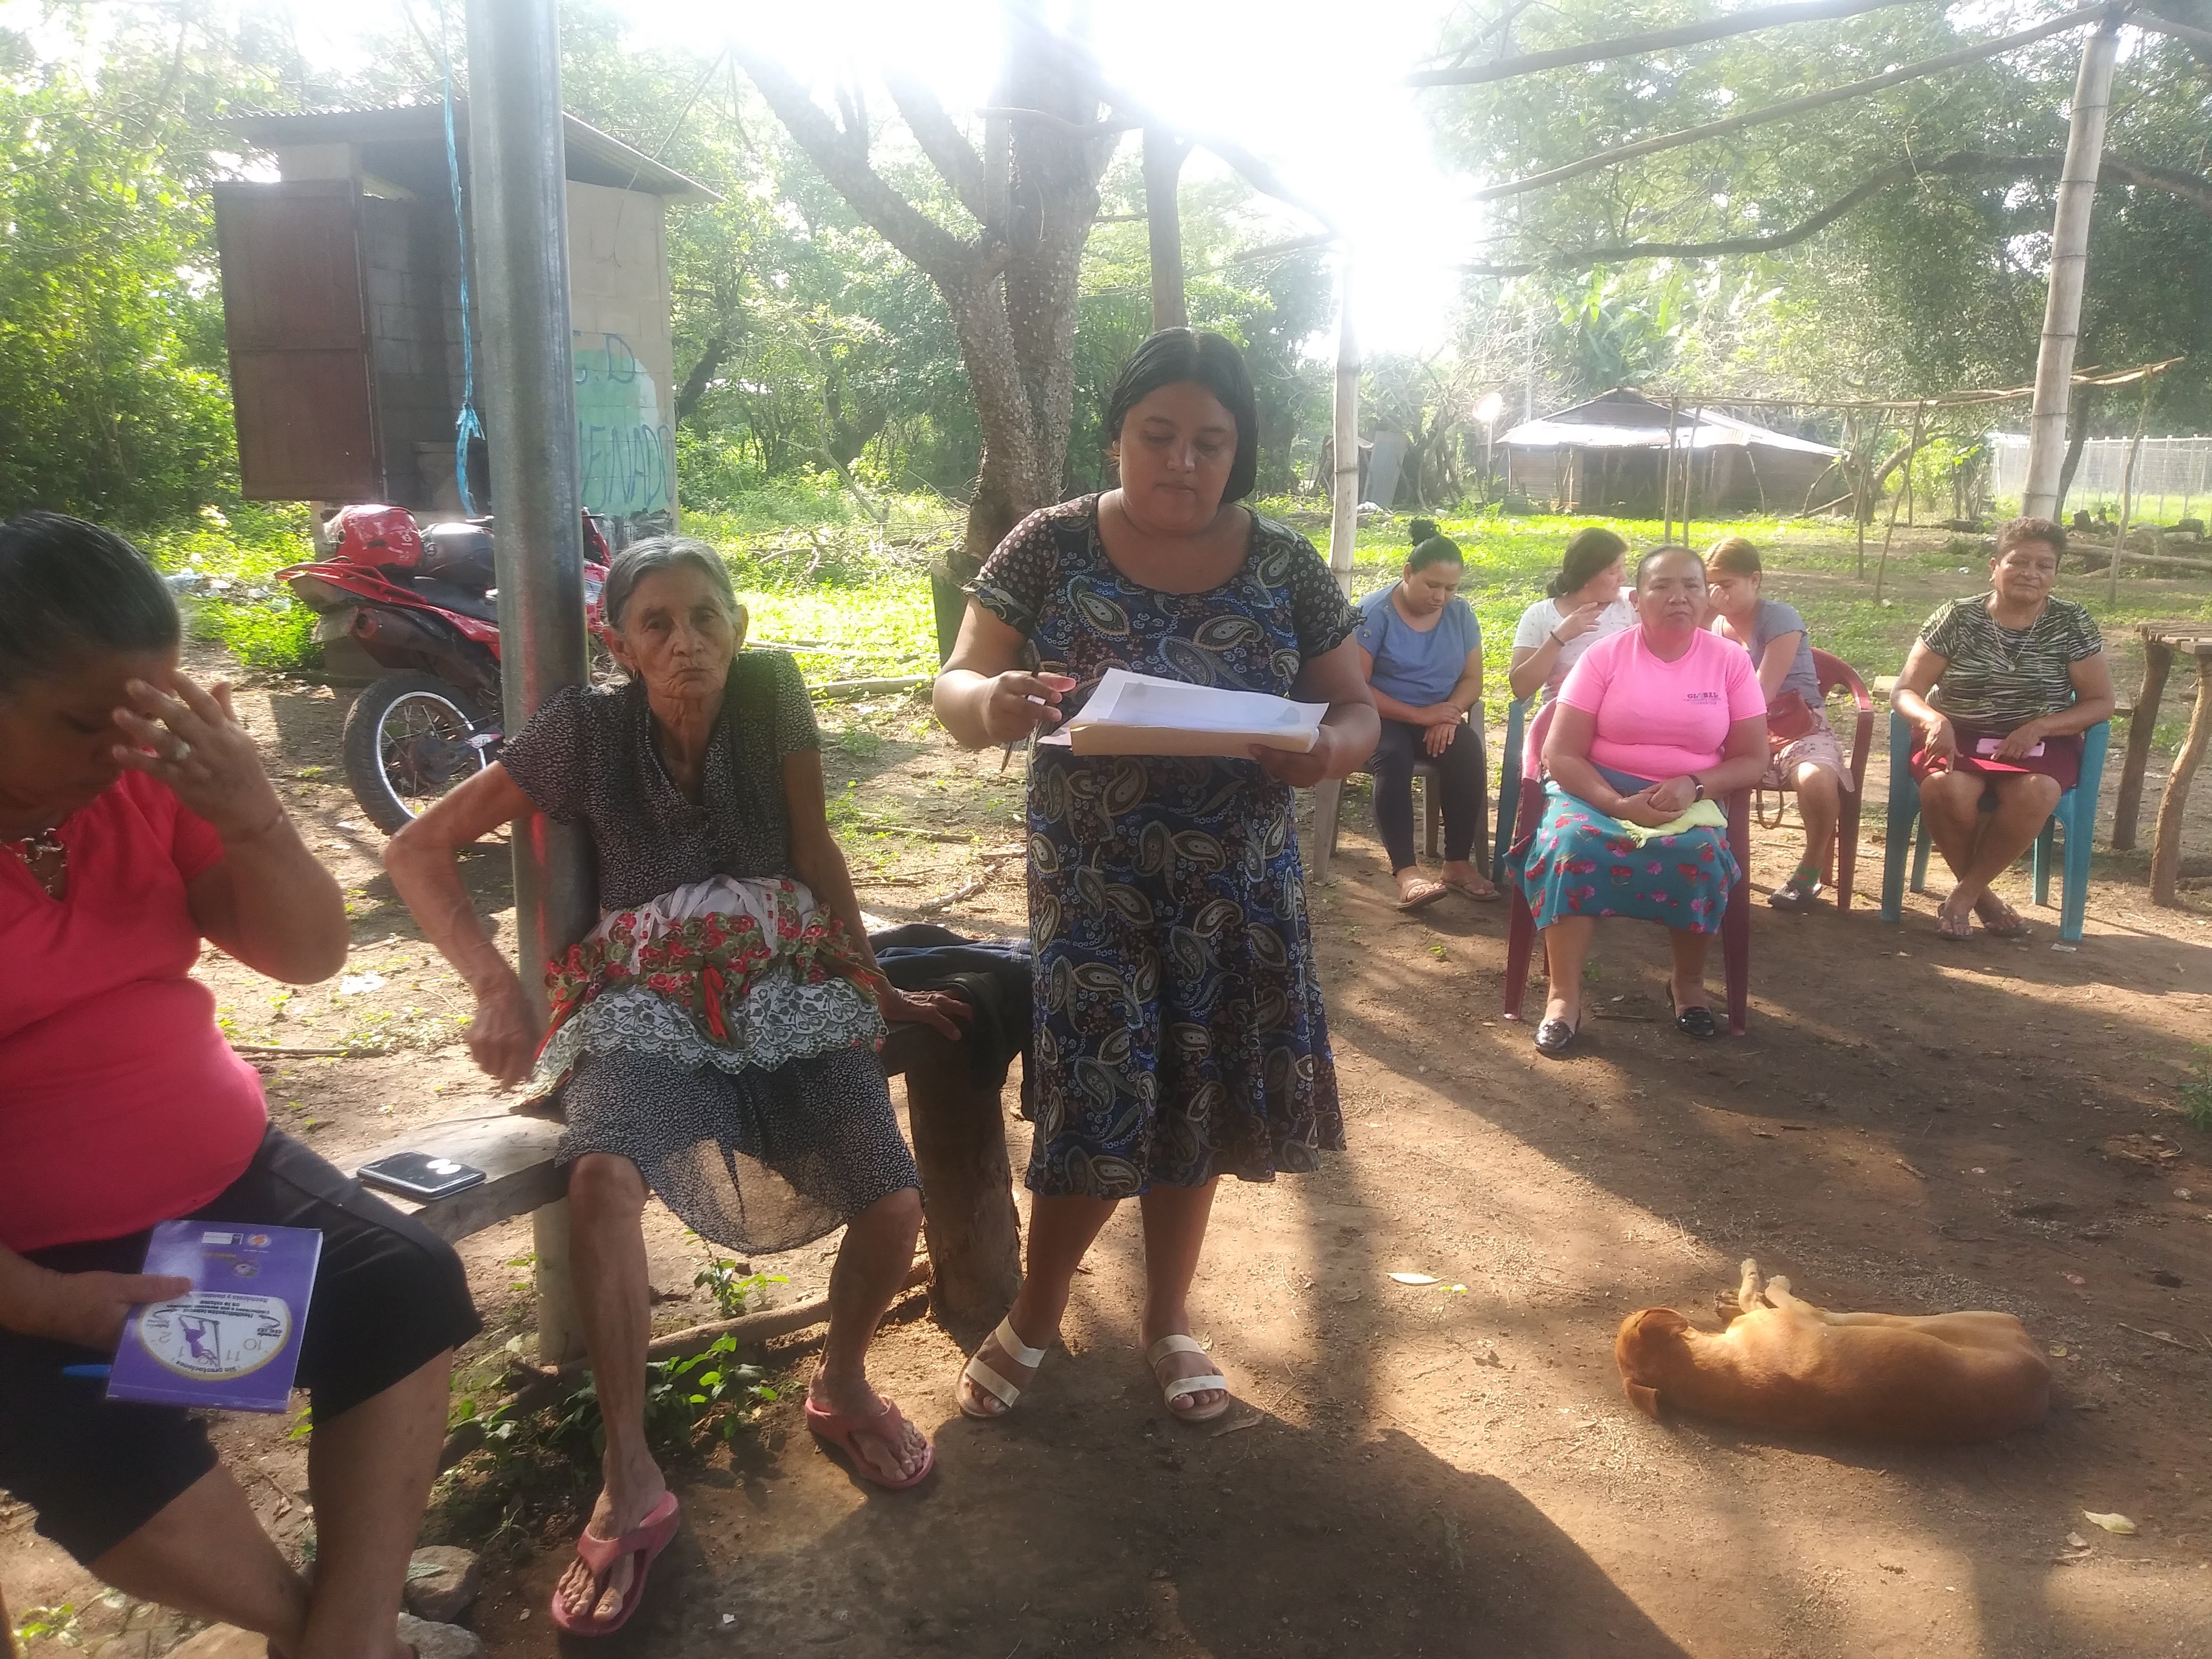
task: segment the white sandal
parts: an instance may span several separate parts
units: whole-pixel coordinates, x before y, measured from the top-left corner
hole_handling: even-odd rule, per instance
[[[1171,1413],[1182,1421],[1207,1422],[1224,1415],[1230,1407],[1227,1378],[1217,1371],[1170,1379],[1162,1384],[1164,1400]],[[1176,1353],[1205,1353],[1203,1347],[1188,1335],[1171,1334],[1160,1339],[1147,1352],[1147,1363],[1156,1370],[1162,1359]],[[1177,1409],[1177,1402],[1198,1393],[1218,1390],[1224,1397],[1212,1407],[1188,1412]]]
[[[1012,1408],[1023,1392],[1022,1387],[1010,1382],[982,1360],[981,1346],[968,1361],[961,1376],[977,1391],[996,1398],[1006,1410],[995,1412],[972,1407],[964,1394],[956,1389],[956,1401],[963,1416],[981,1420],[994,1420]],[[1012,1326],[1009,1315],[997,1328],[991,1337],[1012,1361],[1035,1370],[1047,1356],[1046,1348],[1033,1348],[1024,1343]]]

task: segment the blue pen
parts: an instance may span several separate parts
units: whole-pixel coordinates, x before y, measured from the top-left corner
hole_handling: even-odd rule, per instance
[[[62,1369],[62,1376],[66,1378],[92,1380],[104,1380],[109,1377],[112,1367],[104,1364],[69,1364]]]

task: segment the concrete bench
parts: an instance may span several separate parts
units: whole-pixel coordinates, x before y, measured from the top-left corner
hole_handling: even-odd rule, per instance
[[[895,1027],[881,1054],[886,1075],[905,1078],[914,1151],[922,1177],[932,1314],[963,1335],[988,1328],[1006,1313],[1019,1285],[1019,1239],[1000,1091],[973,1084],[966,1047],[921,1025]],[[583,1347],[569,1270],[569,1219],[564,1178],[553,1162],[563,1126],[553,1118],[525,1113],[477,1115],[424,1126],[363,1155],[355,1165],[408,1150],[453,1159],[485,1170],[487,1180],[477,1186],[424,1205],[389,1198],[440,1237],[453,1243],[526,1213],[532,1218],[539,1364],[550,1367],[579,1358]]]

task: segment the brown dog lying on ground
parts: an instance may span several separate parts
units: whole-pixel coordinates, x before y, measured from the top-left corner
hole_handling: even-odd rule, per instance
[[[1721,1333],[1703,1332],[1672,1308],[1644,1309],[1630,1315],[1620,1326],[1614,1352],[1630,1402],[1656,1420],[1662,1406],[1764,1428],[1928,1443],[1963,1443],[1996,1439],[2044,1419],[2048,1407],[2049,1367],[2018,1319],[2002,1312],[1978,1311],[1917,1316],[1826,1311],[1794,1297],[1784,1277],[1763,1284],[1756,1261],[1746,1260],[1732,1310],[1723,1291],[1719,1310],[1729,1324]]]

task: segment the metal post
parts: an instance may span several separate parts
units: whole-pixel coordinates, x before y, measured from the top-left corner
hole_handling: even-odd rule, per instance
[[[483,401],[495,507],[505,730],[517,731],[550,695],[586,678],[580,492],[568,292],[557,0],[469,0],[471,161],[483,356]],[[592,925],[595,913],[589,840],[581,825],[559,826],[536,814],[517,823],[513,844],[519,964],[525,988],[544,1015],[542,963],[560,955]],[[566,1203],[541,1212],[538,1224],[540,1364],[570,1359],[581,1344],[567,1276]]]
[[[2118,18],[2110,15],[2086,42],[2069,116],[2069,136],[2057,197],[2046,311],[2041,338],[2030,421],[2027,471],[2021,509],[2025,516],[2049,518],[2057,512],[2059,483],[2067,442],[2071,385],[2085,282],[2090,220],[2105,137],[2118,36]]]

